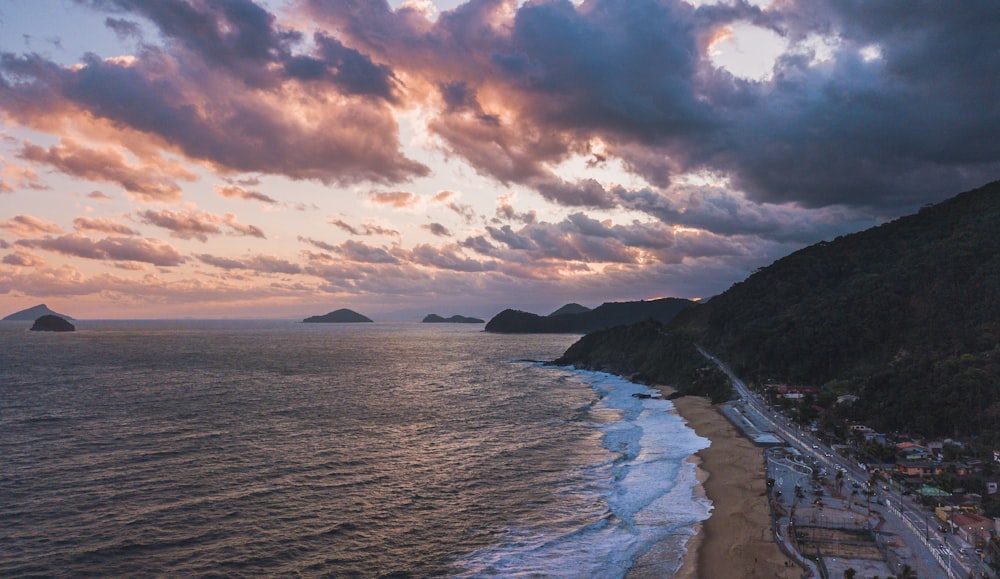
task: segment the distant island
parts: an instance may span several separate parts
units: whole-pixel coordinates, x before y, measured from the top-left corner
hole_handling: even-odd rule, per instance
[[[30,330],[35,331],[66,332],[70,332],[75,331],[75,326],[63,318],[56,315],[44,315],[36,319]]]
[[[487,324],[485,330],[494,333],[587,333],[623,325],[628,325],[649,320],[655,320],[661,323],[668,323],[680,312],[695,303],[690,300],[675,298],[662,298],[657,300],[606,303],[592,310],[578,304],[567,304],[547,316],[510,309],[505,310],[492,318]]]
[[[74,318],[64,314],[58,313],[50,309],[44,304],[40,304],[35,306],[16,312],[5,317],[0,321],[36,321],[39,317],[48,315],[57,316],[66,320],[73,320]]]
[[[374,321],[367,317],[349,309],[339,309],[323,315],[309,317],[303,320],[303,323],[370,323]]]
[[[430,314],[423,318],[422,323],[459,323],[478,324],[485,323],[485,320],[477,318],[458,315],[454,315],[448,318],[444,318],[436,314]]]

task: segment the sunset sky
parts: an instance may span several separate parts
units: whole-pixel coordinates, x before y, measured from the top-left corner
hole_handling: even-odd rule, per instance
[[[586,304],[663,297],[707,298],[797,248],[881,223],[1000,177],[1000,1],[935,2],[859,0],[690,3],[683,0],[437,0],[0,0],[0,316],[41,303],[77,318],[297,318],[348,307],[377,320],[418,319],[428,313],[491,316],[509,306],[545,314],[568,301]]]

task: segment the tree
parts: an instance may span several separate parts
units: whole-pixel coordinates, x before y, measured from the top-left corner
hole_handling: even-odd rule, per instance
[[[848,568],[844,571],[844,579],[855,579],[857,571],[852,567]]]

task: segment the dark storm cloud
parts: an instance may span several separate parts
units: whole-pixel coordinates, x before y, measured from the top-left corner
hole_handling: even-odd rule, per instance
[[[736,183],[757,199],[815,207],[836,204],[914,208],[1000,176],[1000,142],[988,136],[1000,132],[1000,85],[994,81],[1000,74],[1000,35],[996,34],[1000,5],[994,2],[922,3],[830,1],[822,4],[799,2],[784,4],[773,16],[790,37],[803,37],[812,31],[828,28],[842,39],[830,64],[809,67],[803,59],[786,59],[780,63],[774,80],[748,110],[740,111],[730,128],[726,146],[711,162],[730,171]],[[880,58],[865,60],[858,52],[865,47],[880,52]]]
[[[565,0],[529,2],[517,7],[509,1],[471,0],[429,22],[411,9],[391,10],[385,2],[307,2],[316,17],[339,30],[356,47],[434,84],[444,106],[429,127],[485,175],[530,186],[560,204],[605,207],[623,201],[593,188],[568,186],[552,176],[551,167],[572,154],[586,151],[589,139],[600,138],[625,166],[659,188],[670,187],[672,175],[702,169],[724,176],[753,202],[792,203],[801,207],[858,206],[891,216],[998,177],[1000,168],[1000,106],[1000,35],[995,34],[1000,5],[990,0],[955,3],[902,3],[889,0],[809,2],[791,0],[776,2],[763,11],[744,3],[696,8],[678,0],[595,0],[576,6]],[[713,66],[705,52],[721,27],[746,21],[776,31],[796,48],[779,61],[769,81],[745,81]],[[834,38],[832,59],[818,63],[799,42],[815,36]],[[881,51],[881,58],[863,59],[863,48]]]

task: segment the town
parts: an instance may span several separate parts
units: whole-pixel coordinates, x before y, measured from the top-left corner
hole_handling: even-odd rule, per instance
[[[747,386],[717,359],[703,352],[728,375],[740,399],[723,405],[722,412],[757,445],[765,448],[764,459],[774,535],[779,545],[807,571],[807,576],[838,577],[996,577],[1000,560],[1000,450],[979,448],[975,440],[939,439],[918,439],[898,433],[880,433],[864,425],[837,419],[836,406],[854,404],[858,398],[846,395],[834,400],[833,409],[815,404],[818,388],[769,383]]]

